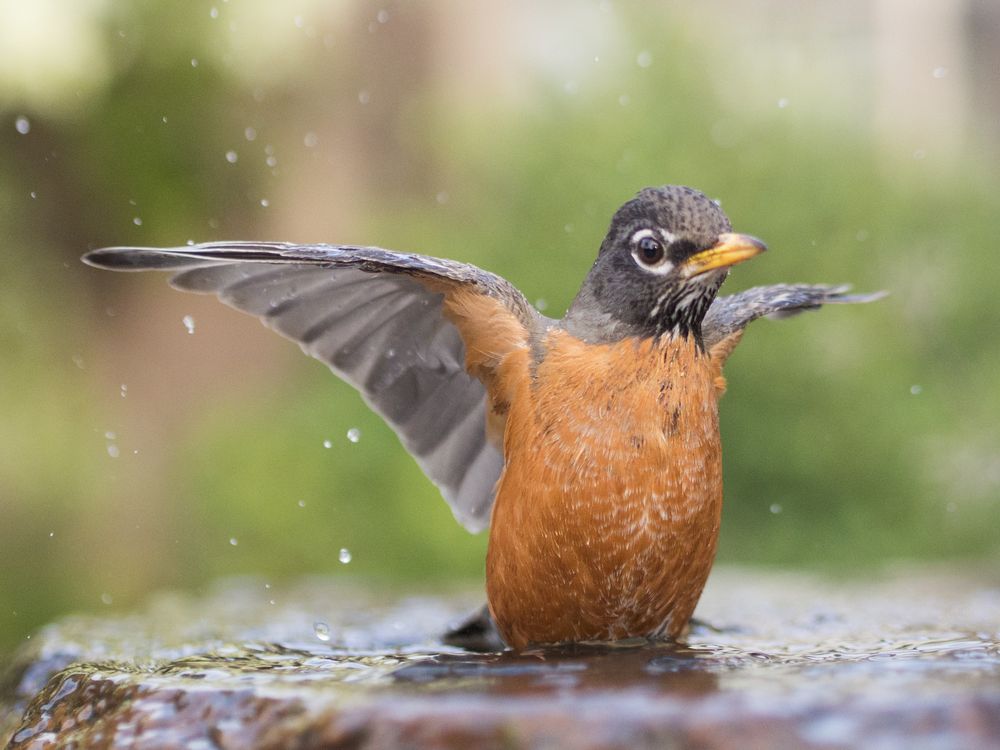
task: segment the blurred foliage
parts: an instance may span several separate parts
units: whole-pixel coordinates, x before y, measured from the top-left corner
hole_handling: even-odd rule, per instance
[[[5,239],[0,302],[0,513],[0,646],[10,645],[64,609],[127,605],[159,586],[197,587],[217,575],[259,573],[279,597],[282,580],[313,571],[407,582],[478,580],[486,539],[466,534],[386,426],[318,363],[292,357],[276,362],[235,358],[242,370],[209,372],[200,358],[228,355],[228,341],[252,336],[235,315],[214,317],[189,340],[160,279],[113,276],[79,266],[78,253],[101,244],[175,244],[189,238],[256,237],[300,225],[298,240],[358,241],[467,260],[505,275],[555,316],[565,308],[590,264],[613,210],[640,187],[667,182],[691,184],[721,199],[736,228],[767,239],[772,252],[735,272],[726,290],[779,281],[844,282],[893,294],[877,304],[754,324],[728,366],[730,388],[722,403],[727,488],[720,560],[859,572],[892,560],[996,556],[1000,480],[996,268],[992,258],[999,204],[995,166],[970,151],[948,166],[921,160],[887,166],[871,133],[826,121],[818,108],[746,112],[715,93],[710,56],[677,22],[660,29],[623,13],[628,40],[603,74],[569,88],[539,74],[520,103],[497,104],[486,89],[473,101],[457,101],[436,88],[432,65],[420,72],[422,50],[433,41],[414,6],[404,4],[391,16],[413,47],[372,41],[376,6],[364,4],[334,32],[303,38],[290,73],[254,86],[231,56],[217,52],[207,7],[197,3],[110,4],[103,28],[111,59],[107,81],[63,112],[47,114],[0,101],[0,221]],[[127,372],[162,371],[163,390],[118,394]],[[26,135],[9,125],[21,114],[32,122]],[[634,50],[646,50],[655,64],[636,66]],[[192,348],[216,328],[208,351]],[[337,561],[341,547],[352,552],[349,566]]]

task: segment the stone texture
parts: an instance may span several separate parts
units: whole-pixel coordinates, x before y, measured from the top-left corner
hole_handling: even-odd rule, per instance
[[[378,598],[356,586],[316,579],[280,589],[244,581],[225,581],[201,598],[159,595],[141,613],[113,618],[74,617],[44,628],[8,667],[1,699],[0,739],[13,748],[71,747],[304,748],[703,748],[887,748],[1000,747],[1000,575],[915,572],[866,583],[834,584],[800,576],[720,569],[714,575],[697,614],[714,627],[698,626],[685,646],[630,644],[512,653],[477,654],[442,645],[438,637],[447,623],[476,606],[478,596]]]

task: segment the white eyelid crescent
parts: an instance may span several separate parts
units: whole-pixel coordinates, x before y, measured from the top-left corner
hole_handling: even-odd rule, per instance
[[[630,241],[634,248],[637,246],[639,241],[647,237],[655,237],[659,234],[666,247],[675,240],[675,236],[666,230],[660,229],[645,228],[634,232],[631,237]],[[657,264],[652,266],[645,263],[639,259],[635,249],[633,249],[632,255],[638,266],[647,272],[658,275],[665,275],[669,273],[673,270],[674,266],[666,257]]]

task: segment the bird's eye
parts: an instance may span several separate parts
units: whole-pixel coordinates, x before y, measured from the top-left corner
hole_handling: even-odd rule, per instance
[[[665,253],[663,244],[652,236],[645,236],[638,240],[635,254],[638,260],[644,264],[652,266],[658,264],[663,260]]]

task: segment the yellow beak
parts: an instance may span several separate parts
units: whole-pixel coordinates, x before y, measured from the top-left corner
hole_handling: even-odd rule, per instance
[[[750,259],[766,250],[766,245],[760,240],[749,235],[730,233],[726,233],[719,236],[717,243],[711,247],[687,258],[681,263],[681,268],[687,278],[696,276],[718,268],[728,267]]]

